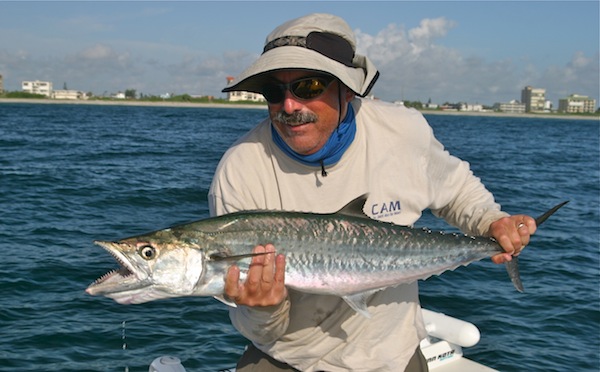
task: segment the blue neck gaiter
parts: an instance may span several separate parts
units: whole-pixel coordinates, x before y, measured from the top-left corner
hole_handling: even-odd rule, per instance
[[[338,162],[344,153],[353,141],[356,133],[356,124],[354,112],[352,105],[348,105],[347,115],[334,131],[324,146],[320,150],[313,154],[307,155],[303,155],[299,154],[289,147],[281,137],[272,123],[271,126],[272,137],[275,144],[285,153],[293,159],[303,164],[311,166],[329,166]]]

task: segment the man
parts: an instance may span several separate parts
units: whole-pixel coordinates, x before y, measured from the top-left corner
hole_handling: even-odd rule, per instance
[[[468,163],[451,156],[435,138],[423,116],[414,110],[391,104],[357,98],[368,95],[379,74],[368,58],[355,53],[355,37],[350,27],[340,17],[324,14],[313,14],[284,23],[267,36],[263,55],[223,91],[243,90],[262,93],[268,101],[269,116],[229,149],[219,164],[209,194],[211,215],[258,209],[332,213],[361,194],[369,193],[365,211],[370,217],[404,225],[413,225],[427,208],[468,234],[494,236],[507,252],[491,258],[498,264],[521,252],[536,228],[534,219],[523,215],[509,216],[500,210],[492,195],[470,171]],[[402,285],[377,292],[368,299],[370,319],[356,313],[338,297],[300,293],[285,287],[285,256],[273,254],[255,256],[245,282],[239,282],[239,268],[231,267],[226,280],[225,295],[239,306],[229,309],[233,325],[252,342],[238,364],[238,371],[272,371],[291,370],[314,371],[427,371],[427,366],[418,346],[426,335],[419,304],[417,283]],[[277,248],[266,242],[256,242],[255,252],[276,252]]]

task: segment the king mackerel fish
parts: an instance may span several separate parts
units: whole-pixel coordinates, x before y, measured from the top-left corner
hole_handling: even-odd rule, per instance
[[[229,267],[234,264],[240,266],[241,276],[240,280],[244,280],[256,245],[272,243],[278,252],[286,256],[285,282],[287,287],[302,292],[342,297],[353,309],[368,317],[366,298],[376,291],[436,275],[494,255],[504,251],[494,239],[416,229],[371,219],[362,212],[367,195],[362,195],[334,214],[322,214],[276,211],[239,212],[201,220],[114,242],[102,241],[95,242],[112,254],[122,267],[104,275],[87,288],[87,294],[107,296],[122,304],[142,303],[159,299],[186,296],[212,296],[232,306],[223,296],[225,277]],[[516,290],[524,291],[519,277],[517,256],[505,265]],[[567,202],[563,202],[536,219],[538,226]]]

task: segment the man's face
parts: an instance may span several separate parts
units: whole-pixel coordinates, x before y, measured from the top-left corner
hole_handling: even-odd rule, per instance
[[[268,104],[270,117],[277,131],[286,144],[296,152],[303,155],[313,154],[322,148],[338,125],[338,120],[343,119],[347,110],[347,104],[353,97],[353,92],[337,81],[333,81],[326,89],[322,95],[312,99],[302,99],[295,97],[288,89],[284,93],[284,97],[281,102]],[[289,83],[302,78],[319,76],[316,72],[301,70],[284,70],[275,72],[271,75],[272,79],[280,83]],[[338,98],[338,93],[342,98]]]

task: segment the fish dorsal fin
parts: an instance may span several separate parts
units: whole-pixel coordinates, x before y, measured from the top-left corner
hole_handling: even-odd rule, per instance
[[[362,218],[369,218],[363,211],[364,206],[368,197],[368,194],[363,194],[353,200],[347,204],[336,213],[337,214]]]

